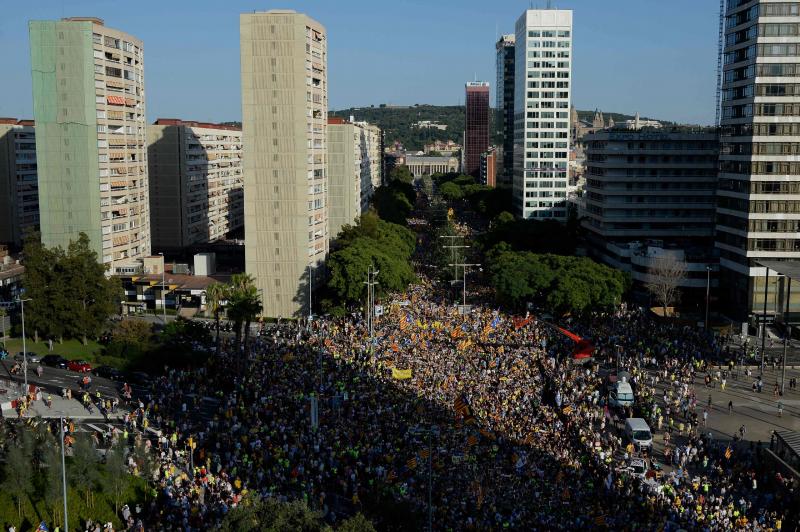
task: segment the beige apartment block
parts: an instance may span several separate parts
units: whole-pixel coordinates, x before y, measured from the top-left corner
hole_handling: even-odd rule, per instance
[[[29,23],[38,170],[41,235],[44,245],[65,247],[82,232],[86,233],[102,262],[110,264],[114,273],[130,271],[138,267],[138,260],[150,254],[150,235],[146,139],[143,43],[129,34],[105,26],[101,19],[76,17],[53,21],[33,21]]]
[[[39,214],[36,151],[34,126],[32,120],[19,120],[11,118],[0,118],[0,243],[20,246],[28,230],[39,231]]]
[[[159,119],[148,127],[148,155],[152,245],[155,250],[177,250],[222,239],[230,232],[243,227],[244,215],[242,155],[242,136],[241,127],[171,119]]]
[[[326,32],[323,26],[306,15],[284,10],[241,14],[240,29],[245,201],[245,253],[246,271],[254,276],[262,297],[265,316],[295,316],[309,313],[309,296],[317,278],[322,281],[321,268],[329,243],[327,195],[328,191],[326,131],[327,121],[327,73]]]
[[[328,148],[330,189],[329,194],[330,213],[329,218],[330,232],[332,239],[336,237],[344,225],[353,223],[360,215],[368,210],[370,201],[375,189],[381,184],[381,153],[380,149],[381,129],[365,122],[350,122],[338,117],[330,117],[328,123]]]

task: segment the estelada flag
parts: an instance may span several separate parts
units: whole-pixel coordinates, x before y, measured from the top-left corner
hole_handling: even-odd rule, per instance
[[[468,404],[465,399],[461,395],[455,399],[454,404],[454,408],[456,412],[462,415],[466,415],[470,414],[470,408]]]

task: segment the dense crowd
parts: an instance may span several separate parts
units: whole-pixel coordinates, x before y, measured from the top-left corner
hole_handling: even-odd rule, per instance
[[[542,320],[514,318],[480,306],[464,317],[440,300],[425,283],[387,305],[371,339],[360,316],[270,327],[253,342],[251,353],[239,353],[229,346],[200,370],[170,370],[144,393],[137,413],[139,426],[148,423],[164,431],[156,446],[158,466],[155,476],[159,497],[142,511],[153,528],[201,530],[218,521],[246,495],[304,500],[332,523],[360,510],[385,529],[419,529],[427,522],[430,496],[433,522],[437,528],[550,530],[560,528],[755,530],[796,529],[799,505],[792,481],[768,472],[761,447],[741,445],[733,449],[702,431],[704,405],[693,382],[702,375],[707,361],[726,357],[723,343],[687,328],[656,323],[639,311],[623,311],[565,325],[595,344],[597,360],[621,364],[629,373],[637,394],[636,414],[646,418],[667,446],[653,460],[669,464],[667,473],[656,464],[644,475],[634,475],[626,463],[637,451],[622,437],[621,425],[632,412],[609,407],[599,366],[571,364],[573,341]]]

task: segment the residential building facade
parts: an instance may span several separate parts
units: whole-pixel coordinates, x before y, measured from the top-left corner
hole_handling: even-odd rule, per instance
[[[244,223],[244,201],[242,159],[242,136],[241,127],[170,119],[159,119],[147,128],[152,247],[156,250],[177,251],[190,246],[212,242],[224,238],[232,231],[242,228]]]
[[[44,245],[66,247],[82,232],[86,233],[100,260],[112,266],[112,274],[119,268],[128,268],[150,253],[150,232],[146,135],[143,43],[133,36],[105,26],[101,19],[76,17],[53,21],[31,21],[29,25],[36,141],[41,234]]]
[[[247,273],[253,275],[261,292],[265,316],[297,316],[309,313],[309,295],[316,284],[314,272],[320,270],[329,246],[327,151],[326,133],[328,109],[327,84],[327,34],[323,26],[306,15],[287,10],[273,10],[240,15],[240,27],[245,205],[245,265]]]
[[[657,258],[668,255],[686,263],[687,275],[682,286],[692,288],[706,288],[708,265],[716,271],[717,261],[714,251],[714,231],[716,170],[718,149],[717,134],[714,129],[701,130],[678,129],[671,131],[648,130],[633,132],[618,130],[603,130],[588,134],[583,138],[587,149],[585,203],[582,224],[586,231],[591,254],[609,265],[631,273],[634,280],[647,282],[650,269]]]
[[[572,42],[572,10],[546,10],[526,10],[517,21],[515,29],[514,166],[513,195],[516,213],[523,218],[567,220],[566,202],[569,173]]]
[[[515,80],[515,34],[503,35],[496,43],[496,108],[500,121],[498,125],[501,129],[503,139],[501,164],[498,179],[502,184],[511,185],[513,180],[514,140],[514,110]]]
[[[33,121],[8,118],[0,118],[0,243],[10,244],[19,247],[28,231],[39,231],[39,208],[35,133]]]
[[[737,318],[763,314],[766,270],[759,261],[783,261],[800,259],[800,112],[800,8],[797,3],[766,1],[728,0],[726,5],[723,73],[721,101],[721,146],[717,222],[717,246],[720,252],[721,282],[726,288],[727,306]],[[778,298],[775,271],[768,283],[767,318],[771,320]],[[793,290],[792,301],[794,312],[800,311],[800,290]]]
[[[464,149],[464,172],[479,178],[481,154],[485,152],[489,145],[489,114],[490,90],[488,82],[475,82],[466,83]]]
[[[368,210],[370,200],[374,191],[381,183],[381,130],[376,126],[363,122],[346,121],[338,117],[329,117],[327,134],[328,138],[329,219],[330,233],[334,239],[346,223],[352,225],[359,216]]]

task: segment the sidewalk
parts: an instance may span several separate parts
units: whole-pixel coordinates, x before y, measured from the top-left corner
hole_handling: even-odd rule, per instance
[[[52,395],[52,408],[48,408],[42,399],[34,401],[25,414],[25,418],[41,417],[47,419],[66,417],[77,420],[116,421],[121,421],[128,412],[120,407],[116,414],[109,414],[108,419],[102,415],[97,407],[93,407],[93,413],[90,413],[77,399],[65,399],[59,396]],[[15,394],[3,401],[2,417],[8,419],[17,419],[18,415],[16,410],[10,407],[10,400],[19,396]],[[44,397],[48,396],[44,393]]]

